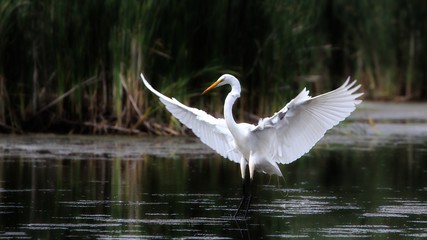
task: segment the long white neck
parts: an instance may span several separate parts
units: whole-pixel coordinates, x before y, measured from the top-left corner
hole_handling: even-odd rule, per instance
[[[236,78],[234,82],[233,80],[230,84],[232,88],[231,92],[228,94],[225,100],[224,109],[224,117],[227,125],[230,131],[234,137],[238,137],[241,135],[241,131],[240,131],[236,122],[235,122],[232,110],[233,105],[235,102],[240,96],[241,88],[239,83]]]

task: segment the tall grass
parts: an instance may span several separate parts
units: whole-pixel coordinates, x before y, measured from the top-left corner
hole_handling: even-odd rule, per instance
[[[361,0],[363,1],[337,1],[334,7],[335,12],[340,13],[339,21],[345,27],[341,41],[344,45],[345,54],[344,59],[349,63],[349,69],[365,82],[365,86],[369,92],[369,96],[374,99],[425,99],[426,95],[425,67],[426,63],[425,59],[426,49],[425,45],[427,29],[424,23],[427,19],[423,12],[427,11],[427,4],[422,1],[395,1],[391,2],[386,0],[374,1]]]
[[[159,104],[158,100],[144,89],[139,80],[139,73],[143,72],[156,88],[189,104],[221,115],[224,91],[217,91],[201,98],[198,93],[225,71],[239,76],[243,87],[242,101],[238,102],[237,116],[241,119],[256,121],[252,114],[266,116],[277,110],[305,85],[318,94],[337,86],[349,75],[360,78],[369,99],[423,99],[427,98],[426,74],[427,64],[425,43],[427,39],[426,13],[427,5],[424,1],[370,1],[366,0],[354,1],[335,0],[323,1],[306,0],[230,1],[175,1],[171,0],[87,1],[83,2],[43,0],[38,1],[16,0],[2,0],[0,5],[0,128],[4,131],[31,131],[50,130],[68,132],[72,130],[97,133],[116,131],[123,132],[147,132],[178,134],[185,130]]]

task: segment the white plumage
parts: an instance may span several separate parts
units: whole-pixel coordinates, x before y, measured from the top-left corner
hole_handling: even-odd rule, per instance
[[[199,109],[189,107],[172,98],[167,97],[153,88],[141,74],[142,81],[149,90],[158,96],[160,100],[177,119],[193,131],[200,140],[222,156],[241,165],[242,178],[245,178],[245,169],[248,164],[251,180],[255,170],[263,173],[282,175],[277,163],[287,164],[296,160],[306,153],[324,136],[325,132],[350,115],[361,101],[357,99],[364,93],[355,93],[361,85],[355,85],[356,81],[350,82],[349,77],[342,86],[330,92],[311,98],[308,91],[304,89],[282,109],[270,117],[259,120],[258,124],[236,123],[232,114],[232,105],[240,96],[241,89],[239,81],[233,75],[225,74],[202,93],[204,93],[216,87],[227,84],[231,85],[231,90],[226,98],[224,106],[224,118],[216,118]]]

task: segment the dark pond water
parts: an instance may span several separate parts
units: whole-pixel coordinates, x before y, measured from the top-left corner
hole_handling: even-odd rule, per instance
[[[307,155],[292,164],[280,166],[286,181],[261,174],[255,176],[256,187],[251,209],[246,220],[232,218],[241,197],[241,182],[239,165],[216,156],[195,138],[156,138],[115,136],[101,137],[44,135],[11,136],[7,135],[0,136],[0,239],[147,239],[194,238],[227,239],[236,238],[249,239],[292,238],[345,238],[410,239],[427,237],[427,137],[417,123],[410,126],[387,122],[374,126],[358,122],[344,125],[329,134]]]

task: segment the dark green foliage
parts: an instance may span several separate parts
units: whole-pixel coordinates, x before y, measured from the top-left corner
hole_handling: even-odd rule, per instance
[[[223,97],[216,98],[217,92],[202,98],[197,94],[224,72],[238,75],[243,87],[242,100],[236,113],[241,119],[252,120],[250,113],[266,116],[277,110],[306,85],[313,90],[313,94],[323,92],[339,85],[349,75],[360,79],[367,97],[374,99],[425,99],[427,95],[425,79],[427,66],[425,43],[427,39],[426,15],[427,5],[424,1],[370,1],[366,0],[354,1],[335,0],[321,1],[272,0],[264,1],[175,1],[171,0],[157,1],[152,0],[104,1],[2,0],[0,6],[0,127],[3,131],[38,131],[59,129],[66,132],[72,129],[89,130],[95,132],[152,130],[159,133],[167,129],[173,133],[181,126],[160,108],[157,100],[142,87],[138,75],[143,71],[156,88],[189,104],[215,112],[222,112]],[[155,125],[152,120],[161,120],[163,127]]]

